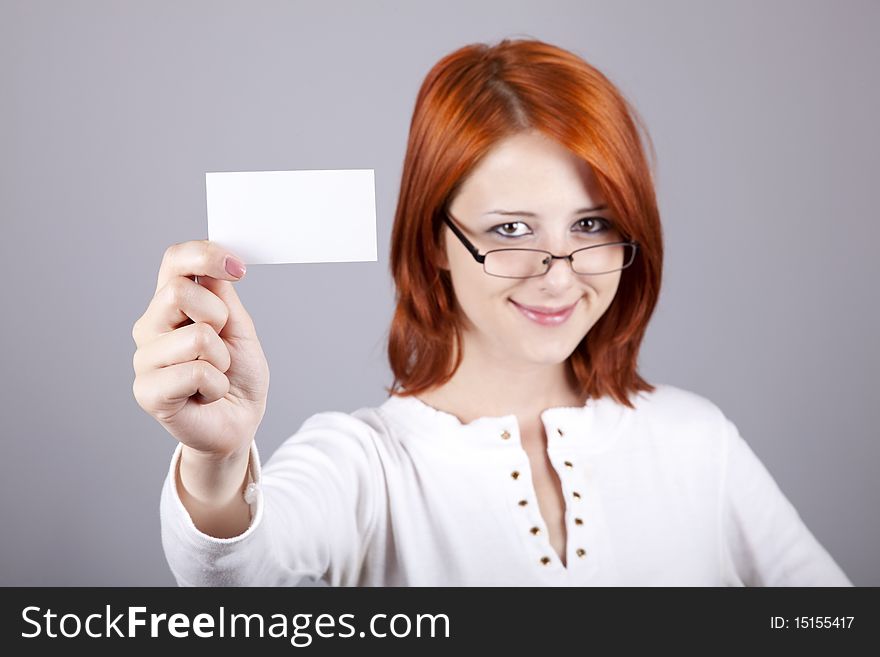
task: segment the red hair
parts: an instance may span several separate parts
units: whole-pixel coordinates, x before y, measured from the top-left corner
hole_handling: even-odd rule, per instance
[[[397,289],[395,313],[388,334],[388,355],[395,382],[385,391],[400,396],[413,395],[449,381],[461,362],[463,323],[456,306],[450,274],[437,266],[443,245],[440,236],[443,212],[469,171],[500,140],[519,132],[536,129],[562,144],[591,165],[599,187],[623,237],[640,245],[634,262],[623,270],[615,299],[566,361],[584,399],[609,395],[632,409],[629,394],[656,389],[637,374],[637,355],[659,295],[663,256],[662,232],[651,170],[646,160],[639,129],[651,147],[652,167],[657,162],[654,148],[643,121],[619,90],[599,71],[573,53],[540,41],[503,39],[498,45],[470,44],[443,57],[428,73],[418,93],[410,128],[399,197],[391,237],[390,270]]]

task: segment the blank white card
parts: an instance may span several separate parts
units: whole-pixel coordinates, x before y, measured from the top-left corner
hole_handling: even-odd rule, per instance
[[[377,261],[375,186],[373,169],[260,171],[254,172],[207,172],[206,178],[208,238],[245,260],[245,265],[258,264]]]

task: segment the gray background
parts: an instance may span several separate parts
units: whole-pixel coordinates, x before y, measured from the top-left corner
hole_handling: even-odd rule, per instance
[[[312,413],[380,404],[391,380],[384,349],[394,296],[386,257],[410,118],[420,81],[439,58],[466,43],[529,35],[573,50],[605,72],[644,115],[658,151],[657,186],[668,252],[661,302],[647,334],[640,365],[647,380],[690,389],[714,401],[734,421],[815,534],[857,585],[880,585],[878,356],[877,222],[880,4],[876,1],[634,2],[460,2],[119,2],[0,2],[0,253],[2,257],[0,529],[0,585],[174,585],[160,546],[158,496],[176,441],[134,401],[131,327],[150,301],[163,251],[171,243],[207,237],[205,171],[375,168],[379,262],[253,266],[236,289],[255,321],[273,373],[268,408],[256,439],[267,456]]]

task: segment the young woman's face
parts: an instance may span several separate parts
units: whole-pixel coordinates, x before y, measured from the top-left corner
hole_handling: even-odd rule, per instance
[[[515,135],[496,144],[463,183],[449,207],[450,218],[481,253],[500,248],[530,248],[546,250],[560,257],[582,247],[622,239],[601,217],[613,219],[607,208],[587,212],[583,209],[604,206],[590,166],[559,143],[534,131]],[[546,275],[522,279],[489,276],[445,223],[443,233],[446,260],[440,264],[449,270],[457,301],[464,315],[468,345],[493,358],[549,365],[563,363],[610,305],[618,288],[621,271],[596,275],[581,275],[574,273],[568,260],[555,259]],[[562,323],[539,315],[530,317],[520,306],[560,309],[574,305],[572,311]],[[502,215],[491,211],[518,212],[513,215]],[[624,264],[622,254],[616,266]]]

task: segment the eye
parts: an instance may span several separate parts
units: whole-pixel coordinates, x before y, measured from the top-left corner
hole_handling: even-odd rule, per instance
[[[593,222],[593,225],[599,225],[599,230],[589,230],[583,231],[589,233],[598,233],[607,232],[610,227],[610,223],[606,219],[598,217],[586,217],[578,220],[578,224],[581,224],[583,222]]]
[[[500,236],[505,237],[517,237],[522,234],[515,234],[507,229],[518,224],[524,226],[526,225],[523,222],[515,221],[513,222],[507,222],[494,227],[488,231]]]

